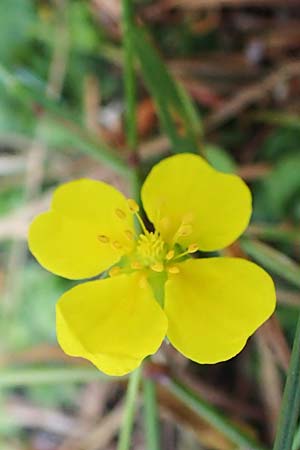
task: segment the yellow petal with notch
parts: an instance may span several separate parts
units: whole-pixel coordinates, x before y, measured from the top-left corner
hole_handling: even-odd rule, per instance
[[[130,275],[120,275],[112,278],[84,283],[66,292],[59,300],[57,306],[57,335],[60,345],[67,354],[74,356],[80,356],[90,360],[101,370],[110,375],[124,375],[137,367],[145,357],[156,352],[165,336],[167,328],[167,320],[165,314],[155,300],[151,289],[147,282],[141,283],[140,275],[135,273]]]
[[[247,340],[263,322],[267,320],[273,312],[275,307],[275,291],[272,279],[263,269],[251,262],[237,258],[221,258],[216,258],[188,260],[180,264],[180,270],[179,274],[169,275],[165,290],[165,312],[169,320],[168,337],[173,346],[187,357],[199,363],[214,363],[226,360],[234,356],[241,351]]]
[[[50,210],[37,216],[32,223],[29,230],[29,248],[40,264],[53,273],[72,279],[80,279],[95,276],[119,260],[121,256],[131,250],[132,242],[126,237],[126,230],[134,231],[133,226],[133,220],[125,197],[113,187],[102,182],[88,179],[81,179],[61,185],[54,193]]]
[[[252,210],[251,203],[251,192],[239,176],[219,172],[214,169],[201,157],[193,154],[184,153],[164,159],[153,168],[146,179],[142,189],[142,199],[145,210],[149,218],[168,243],[177,242],[186,247],[191,244],[198,244],[200,250],[207,251],[213,251],[226,247],[238,238],[248,225]]]

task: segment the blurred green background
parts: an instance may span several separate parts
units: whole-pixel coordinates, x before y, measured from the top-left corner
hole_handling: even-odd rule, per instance
[[[137,113],[139,167],[143,177],[153,163],[174,152],[185,151],[201,152],[218,170],[237,173],[250,185],[254,199],[253,219],[245,235],[225,253],[252,258],[266,268],[275,279],[278,296],[277,313],[259,331],[239,356],[230,361],[212,366],[200,366],[186,360],[166,344],[147,369],[156,379],[162,448],[167,450],[204,449],[227,450],[247,447],[238,438],[230,437],[231,426],[255,441],[252,448],[261,449],[270,446],[274,436],[288,361],[300,305],[300,9],[298,1],[260,0],[140,0],[135,3],[136,24],[133,34],[135,66],[137,74]],[[0,295],[0,450],[83,450],[114,449],[121,420],[126,379],[107,379],[86,362],[63,354],[55,342],[55,300],[73,283],[46,273],[28,252],[26,241],[27,228],[33,216],[47,208],[53,188],[64,181],[83,176],[101,179],[114,185],[127,194],[132,190],[125,169],[133,161],[125,139],[124,115],[128,112],[124,100],[121,4],[119,0],[0,0]],[[225,431],[204,413],[190,408],[191,404],[166,387],[160,365],[167,366],[170,378],[176,377],[230,421]],[[146,449],[144,419],[139,414],[133,438],[133,449]],[[299,436],[295,438],[293,450],[300,448]]]

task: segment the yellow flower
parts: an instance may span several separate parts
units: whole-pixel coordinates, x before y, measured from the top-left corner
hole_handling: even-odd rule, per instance
[[[106,374],[122,375],[136,368],[145,357],[156,352],[166,335],[173,346],[190,359],[200,363],[213,363],[226,360],[240,352],[249,337],[273,312],[275,305],[275,293],[272,279],[265,271],[253,263],[239,258],[215,257],[196,259],[194,253],[198,250],[209,252],[219,250],[232,243],[247,227],[251,213],[251,193],[240,177],[217,172],[200,157],[192,154],[181,154],[163,160],[152,169],[143,186],[141,196],[144,208],[155,231],[149,232],[142,221],[136,202],[127,199],[114,188],[102,182],[83,179],[64,184],[55,191],[50,210],[35,218],[29,231],[29,246],[38,261],[48,270],[70,279],[81,279],[93,277],[108,269],[109,277],[81,284],[66,292],[59,300],[57,306],[57,334],[59,343],[67,354],[87,358]],[[142,232],[136,235],[134,217],[139,221]]]

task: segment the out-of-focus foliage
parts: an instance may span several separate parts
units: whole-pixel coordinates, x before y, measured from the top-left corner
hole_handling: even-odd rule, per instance
[[[64,181],[85,176],[104,179],[129,193],[129,183],[111,168],[122,169],[128,159],[123,122],[126,106],[124,102],[122,36],[120,2],[99,0],[0,0],[0,387],[7,369],[17,377],[22,370],[28,371],[29,383],[12,382],[0,393],[0,448],[12,450],[72,450],[100,448],[113,450],[122,415],[118,411],[124,380],[112,381],[107,385],[91,382],[90,367],[80,360],[65,357],[57,346],[55,334],[55,302],[59,295],[74,284],[46,272],[34,261],[26,247],[26,228],[32,216],[47,207],[51,189]],[[140,165],[141,173],[145,174],[155,162],[172,152],[185,151],[201,152],[213,166],[222,171],[241,175],[252,189],[254,211],[252,221],[244,239],[227,251],[228,256],[250,257],[265,267],[274,278],[278,292],[277,317],[267,330],[262,329],[237,359],[213,366],[198,366],[181,358],[169,345],[164,346],[156,362],[165,361],[171,374],[192,385],[203,398],[251,437],[270,446],[273,438],[281,398],[284,370],[293,338],[300,302],[298,274],[300,270],[300,173],[299,70],[296,66],[300,53],[299,36],[300,12],[293,2],[243,2],[244,6],[226,0],[210,2],[148,0],[135,2],[136,21],[134,30]],[[165,443],[164,450],[198,449],[233,450],[237,446],[212,426],[176,401],[164,384],[159,390],[159,405],[163,414],[161,431]],[[82,374],[81,383],[65,382],[64,371],[90,368]],[[55,381],[40,382],[38,375],[58,368]],[[145,448],[138,430],[135,435],[134,449]],[[105,429],[96,442],[91,440],[102,423]]]

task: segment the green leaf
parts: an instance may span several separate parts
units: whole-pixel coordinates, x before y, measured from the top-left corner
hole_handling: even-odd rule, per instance
[[[0,60],[3,61],[11,63],[15,54],[19,47],[23,46],[30,37],[31,28],[34,22],[34,18],[33,5],[31,0],[19,0],[15,1],[11,0],[1,0],[0,28],[1,32],[0,47]]]
[[[294,154],[280,160],[272,172],[265,180],[264,184],[265,190],[270,206],[274,215],[280,217],[291,209],[291,203],[298,192],[300,192],[300,154]]]

